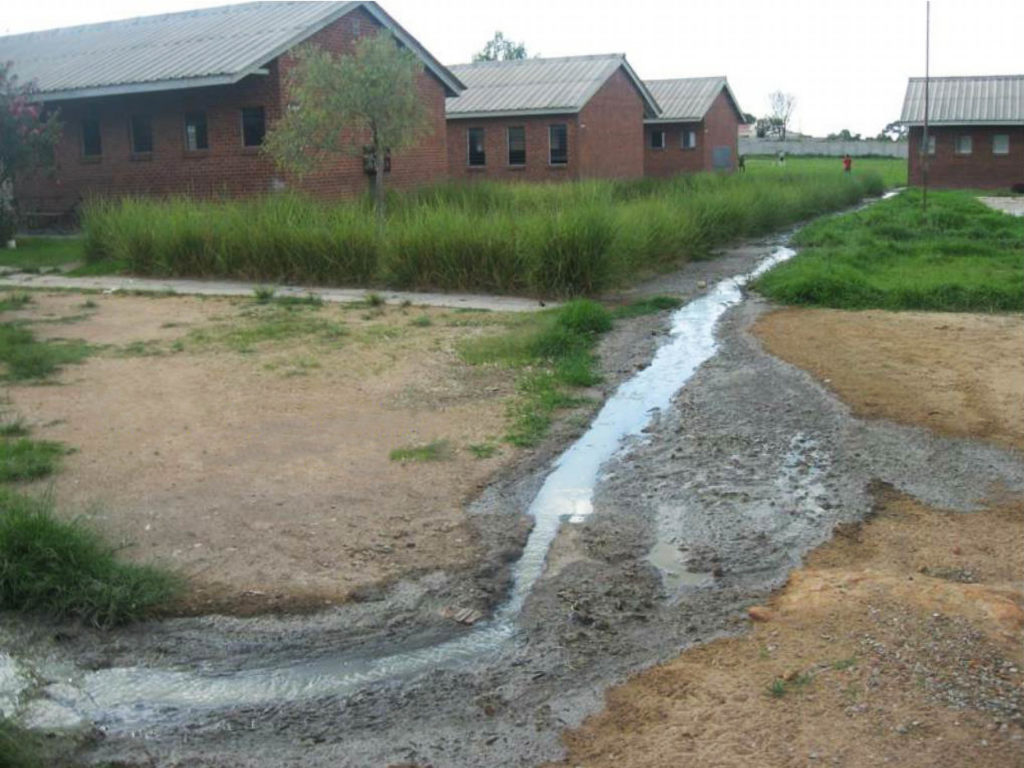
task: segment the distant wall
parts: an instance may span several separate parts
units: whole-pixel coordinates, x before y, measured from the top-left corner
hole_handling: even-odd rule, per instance
[[[908,142],[900,142],[869,140],[861,141],[836,141],[813,139],[788,140],[784,142],[765,139],[739,137],[739,153],[745,155],[775,155],[781,150],[790,155],[810,155],[841,156],[848,154],[855,157],[872,156],[881,156],[907,159],[908,155]]]

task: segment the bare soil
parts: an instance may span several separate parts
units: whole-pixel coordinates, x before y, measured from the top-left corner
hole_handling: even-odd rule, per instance
[[[568,766],[840,766],[1024,766],[1024,590],[1024,502],[1019,498],[992,498],[981,512],[963,513],[931,508],[888,487],[877,487],[877,512],[864,523],[837,526],[835,538],[812,553],[767,604],[750,608],[751,627],[743,636],[711,642],[638,676],[607,693],[605,710],[564,735]],[[1021,448],[1024,329],[1018,317],[806,310],[782,310],[762,317],[754,329],[768,350],[816,374],[859,414],[925,426],[946,433]]]
[[[920,425],[947,435],[982,439],[1024,451],[1024,323],[1020,315],[992,315],[874,311],[852,312],[822,309],[783,309],[763,316],[753,329],[769,352],[816,375],[861,417],[889,419],[904,424]]]
[[[460,339],[485,331],[495,315],[454,313],[438,309],[296,308],[284,319],[311,326],[276,337],[266,327],[281,320],[283,308],[257,305],[254,300],[93,296],[96,307],[86,307],[80,294],[39,295],[25,308],[4,317],[31,320],[38,336],[75,338],[106,347],[83,364],[65,369],[55,386],[21,385],[8,387],[13,408],[33,426],[33,437],[62,441],[75,450],[53,482],[59,508],[67,515],[83,514],[135,560],[166,564],[188,577],[192,588],[185,611],[245,614],[273,609],[303,610],[346,599],[359,587],[433,569],[457,570],[474,563],[480,554],[464,515],[464,503],[517,455],[503,444],[492,458],[477,459],[468,446],[499,441],[512,382],[505,372],[463,365],[455,349]],[[388,458],[393,449],[447,440],[444,460],[401,462]],[[319,335],[317,323],[329,323],[334,332]]]

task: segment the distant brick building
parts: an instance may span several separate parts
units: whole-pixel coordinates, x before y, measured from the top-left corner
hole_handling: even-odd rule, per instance
[[[736,169],[737,159],[738,129],[744,122],[742,113],[725,77],[709,77],[645,81],[661,109],[660,114],[644,120],[644,172],[646,176],[664,177],[685,173],[715,170],[728,172]]]
[[[928,164],[928,181],[931,186],[953,188],[1006,189],[1024,182],[1024,75],[1006,76],[931,78],[929,87]],[[901,120],[909,129],[909,183],[915,186],[923,183],[923,145],[925,104],[925,79],[912,77],[908,85]]]
[[[260,150],[264,135],[287,104],[286,75],[294,60],[290,52],[301,43],[312,43],[336,53],[351,53],[358,38],[385,28],[424,62],[419,88],[429,119],[429,129],[418,145],[391,158],[389,183],[400,189],[441,180],[448,174],[444,99],[461,91],[462,84],[374,2],[258,2],[4,37],[0,37],[0,60],[11,60],[21,81],[35,81],[39,98],[47,108],[58,108],[65,131],[56,152],[56,174],[25,179],[17,193],[26,211],[64,211],[90,196],[185,193],[204,197],[250,195],[299,184],[281,174]],[[352,196],[367,189],[370,182],[360,157],[339,156],[300,185],[309,192],[328,197]]]
[[[595,178],[633,178],[643,176],[643,119],[658,114],[658,104],[621,54],[510,61],[484,62],[449,67],[467,88],[460,96],[447,99],[449,175],[455,179],[487,178],[492,179],[543,181]]]

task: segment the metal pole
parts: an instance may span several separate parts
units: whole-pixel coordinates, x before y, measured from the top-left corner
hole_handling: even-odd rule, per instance
[[[922,183],[923,192],[922,199],[923,212],[927,213],[928,197],[928,174],[930,162],[929,143],[929,101],[930,79],[930,0],[926,4],[926,64],[924,106],[924,123],[921,153]]]

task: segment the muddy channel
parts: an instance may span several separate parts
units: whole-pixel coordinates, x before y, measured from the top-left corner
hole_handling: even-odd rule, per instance
[[[745,630],[745,608],[780,585],[806,552],[830,537],[836,524],[863,519],[872,508],[871,485],[880,480],[933,506],[967,511],[995,489],[1024,492],[1024,466],[1014,452],[879,421],[861,421],[807,374],[766,354],[747,330],[767,306],[733,279],[789,252],[781,238],[736,248],[630,291],[634,295],[671,293],[692,302],[677,312],[633,321],[611,333],[602,346],[609,398],[582,439],[566,431],[474,502],[471,519],[488,558],[471,572],[431,572],[386,588],[365,589],[353,604],[307,617],[228,618],[215,616],[154,622],[107,634],[4,618],[0,646],[18,657],[0,655],[0,710],[17,709],[23,722],[45,730],[65,729],[90,734],[84,762],[171,766],[534,766],[563,755],[560,733],[601,707],[605,688],[698,642]]]

